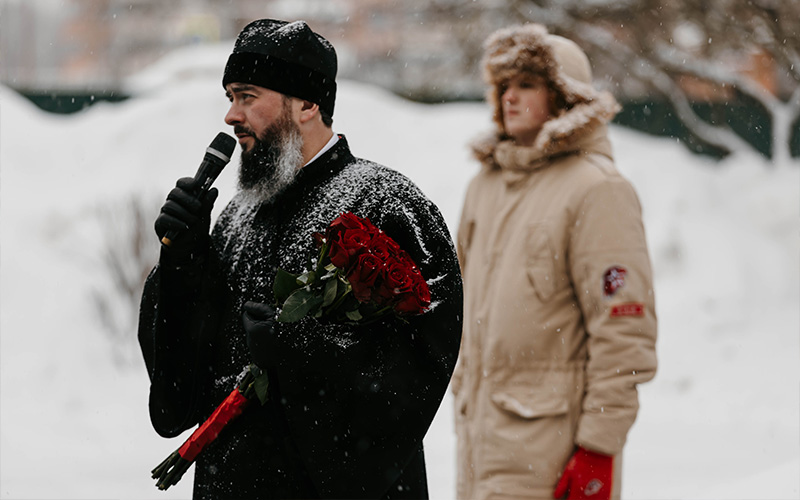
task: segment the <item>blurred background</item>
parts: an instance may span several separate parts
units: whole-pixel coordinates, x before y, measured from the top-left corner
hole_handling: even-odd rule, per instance
[[[199,0],[2,0],[0,19],[0,80],[48,111],[70,113],[101,100],[124,100],[133,94],[125,79],[178,47],[231,40],[248,21],[263,17],[307,20],[313,28],[331,40],[340,54],[341,77],[375,84],[397,94],[421,102],[475,101],[484,97],[479,66],[482,41],[496,28],[534,20],[579,43],[590,56],[598,85],[612,91],[625,107],[616,122],[648,133],[676,137],[694,151],[718,157],[747,146],[769,157],[800,156],[800,2],[793,0],[489,0]]]
[[[576,41],[591,57],[596,86],[611,91],[624,106],[609,130],[617,164],[639,193],[653,266],[659,330],[657,378],[640,387],[641,410],[624,449],[623,499],[771,500],[800,498],[800,0],[0,0],[0,499],[190,498],[193,469],[168,492],[157,492],[148,472],[187,438],[162,439],[151,429],[147,407],[148,381],[135,336],[142,283],[159,256],[152,223],[175,179],[193,174],[210,139],[226,128],[222,119],[229,105],[219,83],[238,30],[256,18],[303,19],[335,45],[341,63],[333,130],[346,134],[354,154],[389,166],[407,175],[438,205],[454,235],[468,181],[479,169],[467,145],[491,127],[491,111],[484,101],[480,67],[482,40],[499,27],[533,21]],[[455,497],[455,446],[451,396],[446,395],[425,442],[431,499]],[[235,191],[235,159],[214,184],[221,190],[216,215]]]

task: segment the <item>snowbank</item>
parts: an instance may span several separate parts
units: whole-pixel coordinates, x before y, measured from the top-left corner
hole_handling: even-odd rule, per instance
[[[178,177],[193,174],[209,141],[225,126],[222,120],[228,104],[218,82],[227,49],[172,55],[184,65],[158,65],[130,84],[142,95],[119,104],[100,104],[69,118],[47,115],[0,86],[0,442],[0,498],[178,498],[191,496],[191,473],[176,487],[160,494],[149,477],[149,470],[182,442],[158,438],[150,427],[147,412],[147,378],[131,331],[125,340],[111,338],[96,319],[90,293],[107,285],[107,276],[99,259],[105,236],[97,213],[111,210],[133,195],[152,200],[154,211]],[[629,438],[624,465],[624,497],[653,499],[702,498],[798,498],[800,494],[800,362],[800,238],[800,165],[767,166],[758,157],[738,156],[719,163],[693,156],[677,143],[613,127],[611,132],[621,172],[633,181],[641,198],[656,278],[660,369],[655,381],[640,388],[642,410]],[[478,169],[466,150],[466,143],[489,126],[489,110],[482,104],[423,105],[406,102],[379,89],[341,81],[334,130],[346,134],[355,154],[393,167],[407,174],[439,205],[451,229],[455,231],[467,182]],[[432,499],[454,498],[454,442],[451,401],[448,395],[425,442]],[[230,165],[217,181],[223,201],[233,194],[236,168]]]

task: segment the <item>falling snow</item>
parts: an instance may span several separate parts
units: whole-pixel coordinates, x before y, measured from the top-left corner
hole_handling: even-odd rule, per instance
[[[175,487],[161,494],[154,489],[148,471],[187,436],[169,440],[158,437],[150,426],[147,405],[147,375],[141,362],[127,368],[114,365],[109,339],[94,319],[88,292],[104,277],[95,245],[102,238],[92,221],[92,209],[98,201],[114,202],[136,192],[166,194],[177,178],[193,174],[210,139],[226,128],[222,120],[228,105],[218,80],[231,46],[208,52],[186,51],[141,77],[136,86],[147,93],[117,105],[100,103],[72,117],[45,115],[0,86],[0,204],[1,218],[0,407],[0,481],[2,498],[182,498],[190,496],[192,471]],[[623,497],[657,499],[800,498],[800,414],[799,259],[800,168],[796,165],[766,166],[761,158],[740,153],[719,164],[694,156],[674,142],[612,127],[611,136],[620,169],[633,183],[641,198],[654,269],[659,322],[659,372],[654,381],[640,388],[641,409],[625,450]],[[456,229],[466,183],[478,169],[465,144],[490,126],[490,111],[481,103],[430,106],[408,103],[375,88],[341,81],[333,129],[346,135],[354,154],[393,167],[408,176],[440,207],[452,232]],[[425,441],[431,498],[454,499],[455,444],[452,399],[447,396]],[[214,217],[235,193],[235,166],[229,166],[215,183],[221,190]],[[191,60],[205,64],[192,72]]]

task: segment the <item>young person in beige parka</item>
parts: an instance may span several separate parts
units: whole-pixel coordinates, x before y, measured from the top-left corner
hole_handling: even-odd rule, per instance
[[[652,276],[638,197],[630,184],[615,168],[606,126],[620,108],[611,94],[593,89],[589,60],[574,42],[548,33],[544,26],[529,24],[496,31],[485,43],[484,67],[496,128],[491,137],[473,144],[474,154],[483,166],[469,186],[462,213],[457,242],[465,289],[464,327],[460,357],[452,385],[455,397],[458,444],[458,495],[459,499],[570,498],[610,499],[619,497],[622,448],[638,411],[637,384],[653,379],[656,368],[656,322]]]

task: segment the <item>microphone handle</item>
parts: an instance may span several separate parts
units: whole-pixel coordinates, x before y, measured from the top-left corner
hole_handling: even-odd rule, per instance
[[[221,131],[214,139],[206,150],[204,157],[194,177],[196,185],[193,192],[197,196],[201,196],[209,190],[212,184],[223,169],[228,163],[236,145],[236,141],[233,137]],[[175,231],[169,231],[161,238],[161,243],[167,247],[171,246],[173,238],[176,236]]]
[[[165,246],[170,247],[172,243],[172,239],[170,238],[174,238],[174,236],[173,231],[169,230],[161,239],[161,243]]]
[[[166,234],[161,238],[161,243],[165,246],[170,247],[172,242],[176,235],[174,230],[168,230]],[[205,183],[200,186],[196,191],[196,194],[200,195],[209,190],[214,179],[207,178]]]

